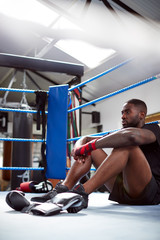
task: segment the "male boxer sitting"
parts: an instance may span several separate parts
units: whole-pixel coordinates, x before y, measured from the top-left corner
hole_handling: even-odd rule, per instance
[[[73,189],[76,193],[81,194],[84,198],[86,203],[84,207],[88,207],[88,195],[101,186],[105,184],[110,193],[109,199],[124,204],[142,205],[159,204],[160,202],[160,127],[156,124],[145,124],[145,119],[147,112],[147,107],[145,103],[138,99],[131,99],[124,104],[121,112],[122,114],[122,129],[118,131],[102,137],[83,137],[77,141],[72,152],[72,156],[74,157],[75,161],[66,178],[61,184],[58,184],[52,192],[48,193],[38,200],[45,201],[49,198],[54,197],[55,192],[67,191]],[[92,163],[98,169],[93,176],[86,182],[82,185],[80,184],[74,187],[81,177],[88,173]],[[114,148],[108,157],[102,148]]]

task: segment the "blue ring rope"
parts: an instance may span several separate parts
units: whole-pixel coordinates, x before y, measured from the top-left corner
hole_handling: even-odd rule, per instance
[[[5,111],[12,112],[16,112],[29,113],[33,113],[33,114],[37,113],[37,110],[33,110],[19,109],[5,108],[0,108],[0,111]],[[45,111],[46,114],[48,114],[48,111]]]
[[[29,93],[35,93],[35,90],[23,89],[9,88],[0,88],[0,91],[5,91],[16,92]]]
[[[96,133],[88,135],[89,136],[102,136],[110,133],[113,132],[119,131],[121,129],[114,129],[116,130],[111,130],[99,133]],[[67,142],[76,141],[82,137],[81,135],[80,137],[78,137],[67,139]],[[160,121],[154,121],[150,122],[145,124],[159,124],[160,122]]]
[[[45,140],[39,139],[30,139],[16,138],[0,138],[0,141],[13,141],[26,142],[45,142]]]
[[[106,99],[114,96],[121,93],[129,90],[139,86],[145,84],[154,80],[158,78],[156,76],[152,76],[154,77],[151,77],[142,81],[141,81],[137,83],[121,89],[111,93],[103,96],[101,97],[86,103],[79,106],[75,108],[68,110],[68,112],[71,112],[82,108],[95,103]]]
[[[34,168],[36,167],[0,167],[0,170],[44,170],[44,167]]]
[[[96,76],[85,81],[75,86],[68,89],[70,91],[71,91],[88,83],[101,77],[119,68],[123,66],[133,60],[133,58],[131,58],[127,60],[109,69],[100,74],[96,75]]]
[[[90,168],[90,171],[96,171],[96,169],[94,168]],[[69,171],[71,169],[67,167],[66,170]]]
[[[28,170],[32,171],[30,170],[39,171],[44,170],[44,167],[37,167],[39,168],[33,167],[0,167],[0,170]],[[89,170],[94,171],[97,169],[92,168]],[[67,167],[66,169],[67,171],[71,169]]]

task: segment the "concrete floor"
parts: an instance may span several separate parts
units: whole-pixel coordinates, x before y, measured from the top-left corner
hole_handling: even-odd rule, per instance
[[[65,211],[58,215],[47,217],[31,215],[15,211],[8,206],[5,201],[6,192],[0,192],[0,240],[35,240],[46,240],[50,239],[59,240],[67,239],[82,240],[82,239],[86,240],[90,239],[95,240],[119,240],[123,239],[149,240],[160,240],[160,205],[150,206],[136,206],[120,205],[108,200],[108,193],[91,193],[89,200],[89,206],[87,209],[83,210],[76,214],[70,214]],[[36,194],[26,194],[26,198],[29,199]]]

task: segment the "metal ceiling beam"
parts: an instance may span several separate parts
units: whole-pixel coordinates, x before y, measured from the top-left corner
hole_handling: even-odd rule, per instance
[[[13,75],[14,71],[13,67],[11,70],[10,68],[0,80],[0,84],[4,84],[2,83],[5,82],[8,77],[10,77],[10,75]]]
[[[42,59],[38,58],[15,55],[5,54],[0,54],[0,66],[7,67],[9,67],[19,69],[26,69],[36,71],[56,72],[60,73],[64,73],[75,76],[82,76],[84,72],[84,66],[80,64],[76,64],[58,61]]]
[[[46,44],[45,47],[41,49],[39,53],[34,56],[37,58],[41,58],[47,54],[51,49],[52,51],[52,49],[57,41],[59,40],[57,39],[52,40],[49,44],[48,42],[47,46]]]
[[[121,1],[119,0],[111,0],[121,7],[127,11],[132,14],[140,17],[145,19],[145,17],[140,14],[139,13],[135,11],[127,5]]]
[[[69,5],[66,11],[66,7],[64,10],[63,7],[60,7],[56,4],[49,0],[37,0],[40,2],[44,4],[50,8],[51,9],[57,12],[60,16],[64,16],[72,21],[74,21],[75,23],[76,19],[76,18],[73,17],[72,14],[71,14],[68,12],[67,11],[69,8],[73,6],[74,2]]]
[[[26,74],[27,76],[33,84],[40,90],[43,90],[41,88],[32,77],[27,71]]]
[[[114,11],[115,12],[113,7],[111,5],[107,0],[102,0],[103,4],[110,10]]]
[[[54,81],[42,74],[38,72],[30,70],[30,71],[38,76],[51,83],[51,84],[58,85],[60,84],[58,84]]]

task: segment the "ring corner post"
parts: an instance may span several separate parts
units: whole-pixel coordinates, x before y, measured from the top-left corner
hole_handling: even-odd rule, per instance
[[[66,158],[67,136],[67,117],[68,111],[67,113],[68,107],[68,86],[67,84],[65,85],[53,86],[49,88],[48,105],[47,127],[46,148],[46,153],[47,165],[46,176],[47,178],[56,179],[65,179],[66,175]]]

